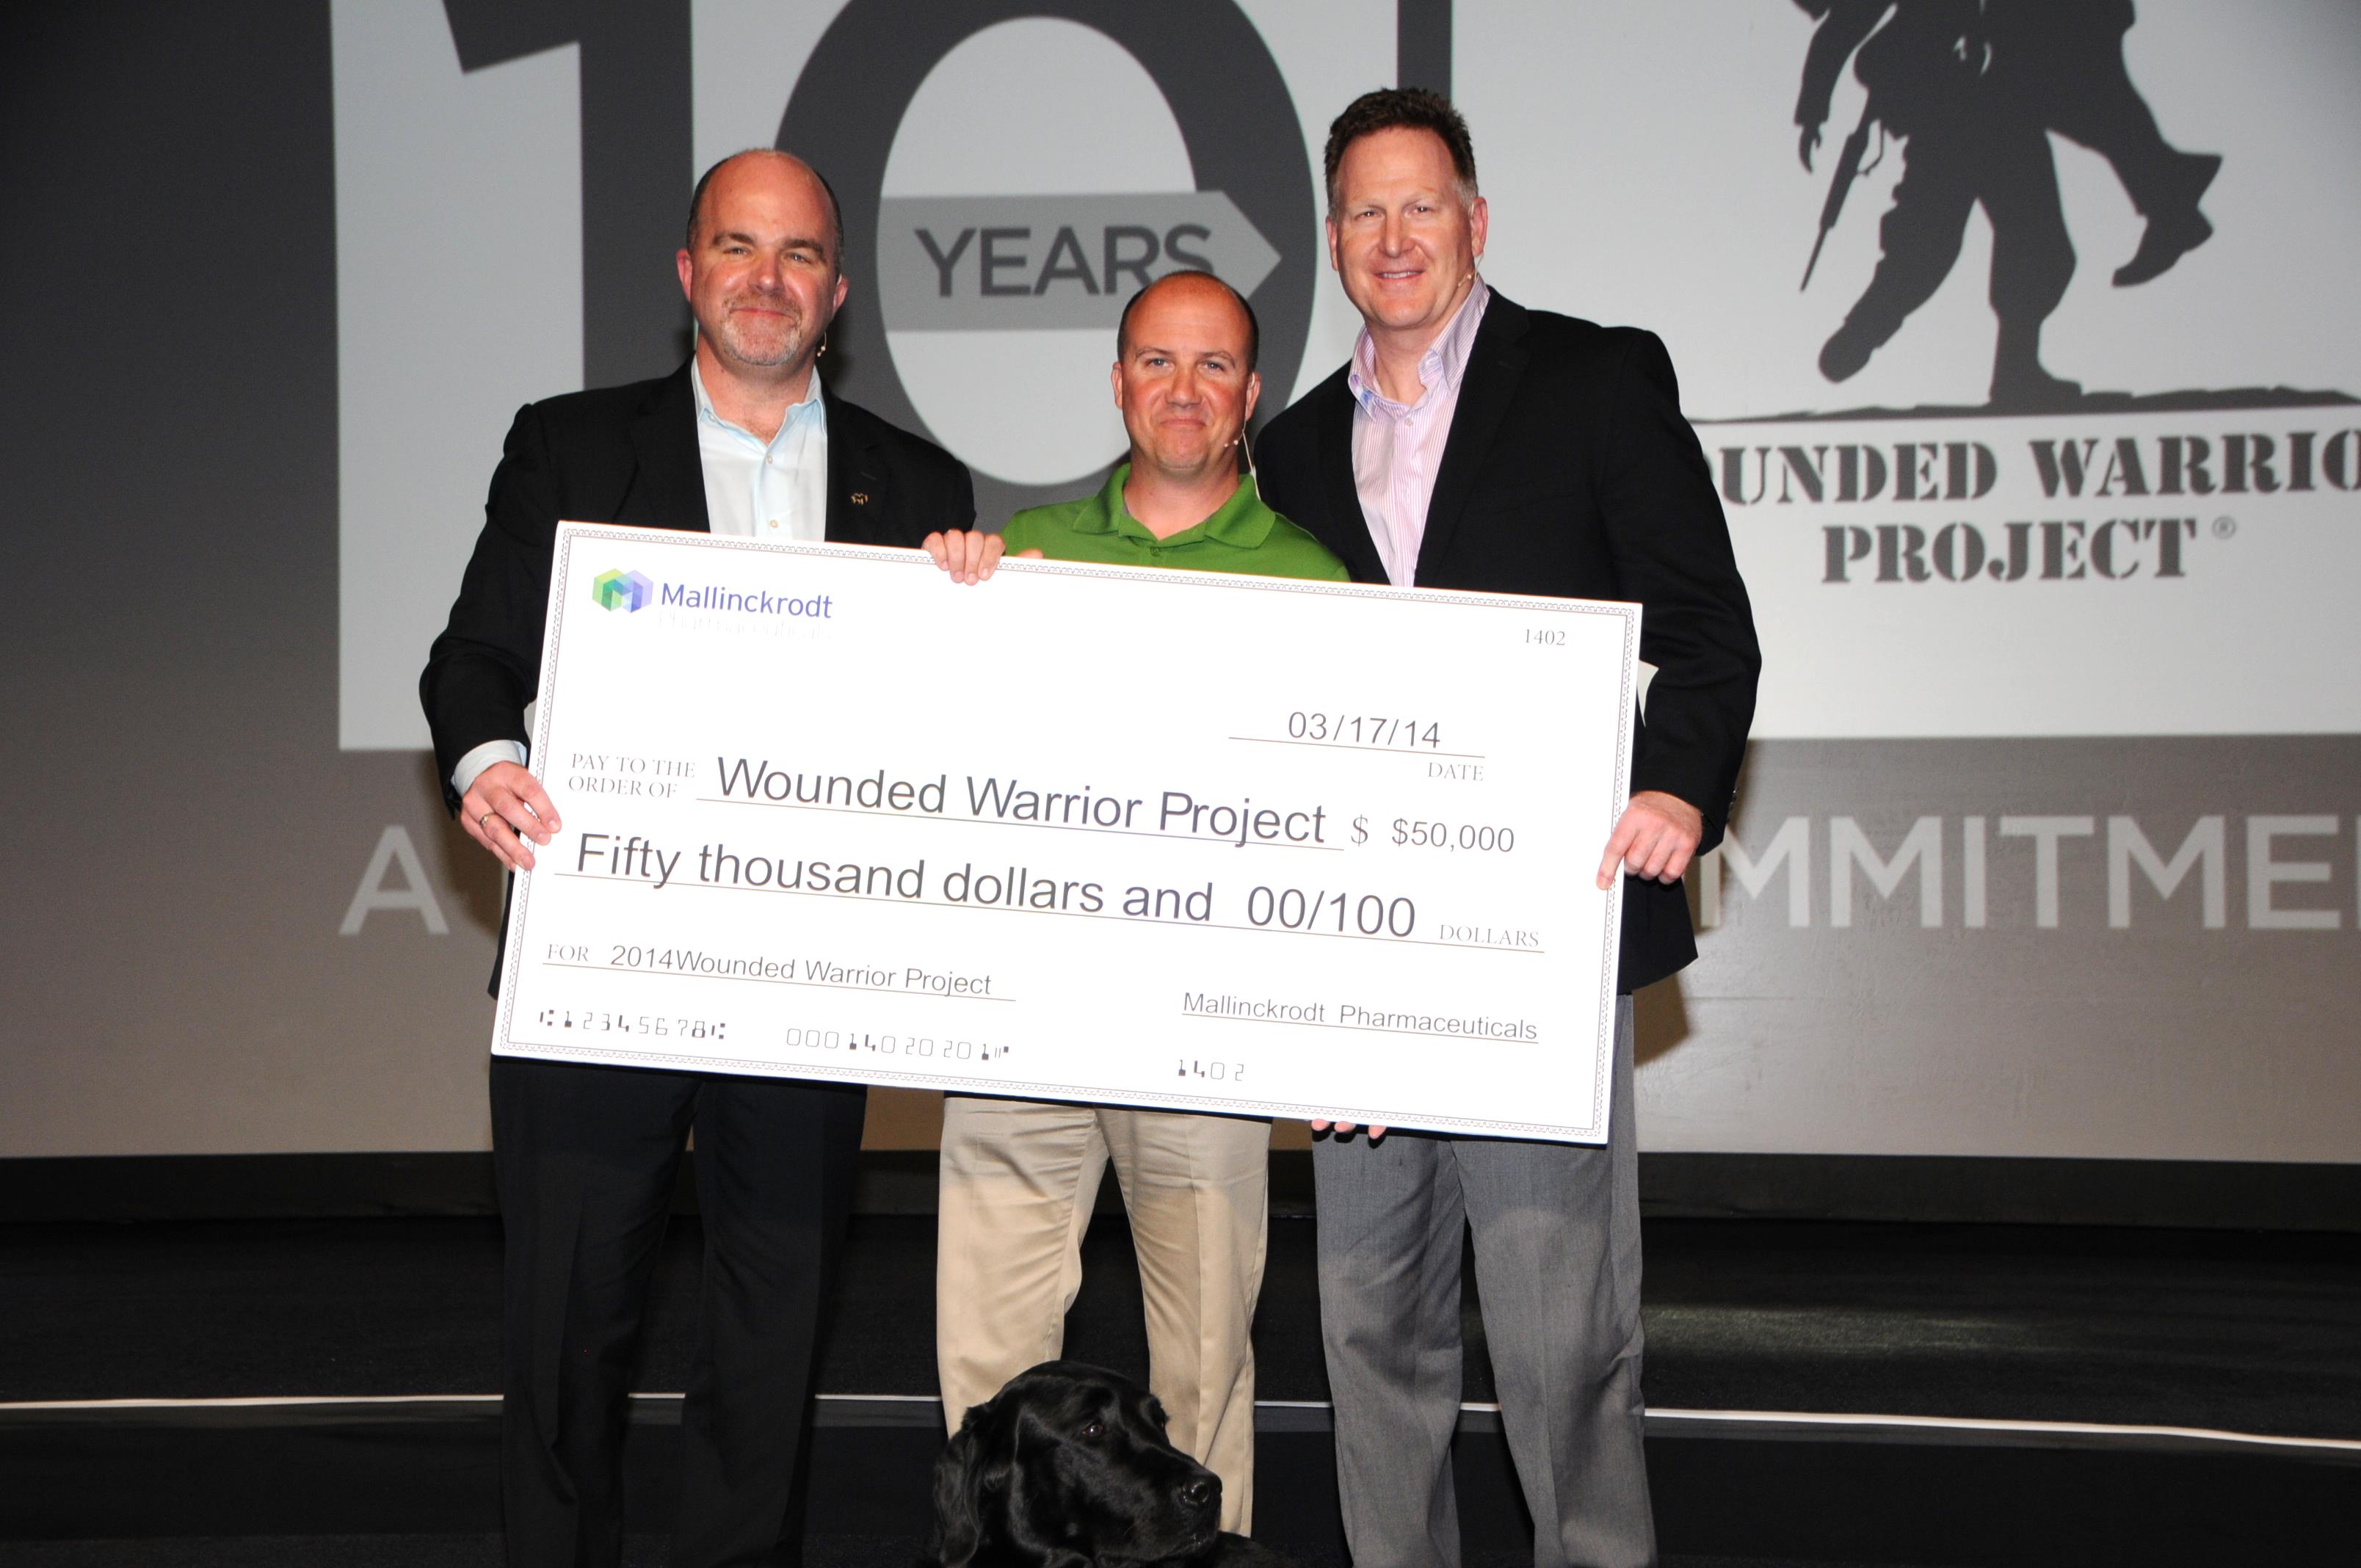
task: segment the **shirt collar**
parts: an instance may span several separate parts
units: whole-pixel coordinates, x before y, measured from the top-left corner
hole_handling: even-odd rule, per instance
[[[1357,336],[1348,375],[1348,387],[1356,401],[1368,412],[1383,411],[1399,414],[1423,405],[1439,389],[1456,389],[1463,377],[1473,343],[1488,301],[1489,287],[1478,277],[1473,289],[1421,358],[1419,372],[1423,389],[1415,404],[1397,404],[1383,395],[1378,379],[1373,335],[1365,324]]]
[[[1275,514],[1260,501],[1253,475],[1241,475],[1236,488],[1224,504],[1201,523],[1159,540],[1127,511],[1123,492],[1132,466],[1127,462],[1117,465],[1104,486],[1072,524],[1077,532],[1121,535],[1170,547],[1212,540],[1238,548],[1257,548],[1269,534]]]
[[[734,433],[752,440],[759,440],[751,432],[718,413],[703,383],[700,366],[693,355],[689,367],[694,405],[698,422],[712,428]],[[777,436],[773,437],[774,444],[799,422],[811,417],[822,409],[822,390],[821,378],[815,364],[810,373],[805,396],[787,409]]]

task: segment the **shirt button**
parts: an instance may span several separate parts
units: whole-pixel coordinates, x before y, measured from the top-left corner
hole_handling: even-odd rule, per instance
[[[776,530],[779,526],[779,522],[776,518],[769,520],[768,526],[772,529]]]

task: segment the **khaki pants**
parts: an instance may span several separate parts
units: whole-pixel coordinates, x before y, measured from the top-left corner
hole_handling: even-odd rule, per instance
[[[1143,1288],[1150,1359],[1148,1384],[1169,1414],[1170,1441],[1221,1476],[1223,1529],[1248,1532],[1252,1515],[1254,1365],[1249,1332],[1266,1255],[1268,1123],[1260,1120],[947,1095],[941,1146],[937,1310],[939,1367],[947,1422],[955,1432],[968,1408],[989,1399],[1010,1376],[1060,1354],[1065,1315],[1081,1285],[1080,1246],[1105,1165],[1114,1162],[1131,1223]]]

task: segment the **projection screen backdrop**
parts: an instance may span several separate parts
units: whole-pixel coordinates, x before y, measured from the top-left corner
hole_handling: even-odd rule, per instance
[[[1485,276],[1520,302],[1661,333],[1721,491],[1766,651],[1761,712],[1730,842],[1691,876],[1705,958],[1642,1001],[1641,1138],[1651,1150],[2359,1160],[2361,625],[2361,320],[2348,264],[2361,250],[2361,12],[2337,0],[2143,0],[2030,7],[2012,58],[2041,61],[2008,157],[1895,30],[1850,50],[1786,0],[1460,0],[1449,7],[1449,83],[1472,125],[1492,225]],[[829,171],[844,202],[852,294],[826,363],[840,391],[944,444],[973,467],[985,518],[1094,487],[1123,443],[1104,380],[1127,263],[1202,258],[1254,294],[1273,411],[1344,360],[1357,323],[1325,263],[1319,154],[1334,111],[1399,71],[1391,0],[930,5],[883,0],[597,8],[336,0],[321,6],[159,17],[134,32],[56,21],[12,56],[6,149],[11,225],[88,229],[116,190],[169,216],[191,269],[159,281],[130,257],[93,260],[72,292],[123,306],[160,287],[192,315],[171,342],[57,309],[59,267],[15,256],[1,292],[34,374],[11,395],[11,471],[31,475],[10,727],[50,766],[19,770],[0,1155],[480,1149],[489,971],[500,890],[437,802],[414,680],[456,586],[510,414],[529,399],[669,369],[688,341],[670,258],[695,171],[741,147],[785,145]],[[1993,381],[2002,343],[2032,323],[2051,389]],[[2118,280],[2154,225],[2186,238],[2211,227],[2157,277]],[[145,407],[90,356],[111,345],[164,367]]]

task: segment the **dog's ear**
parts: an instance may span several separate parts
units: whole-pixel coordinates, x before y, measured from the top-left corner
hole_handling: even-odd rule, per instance
[[[1005,1512],[1009,1462],[1005,1452],[996,1454],[990,1403],[972,1409],[937,1462],[934,1478],[935,1559],[941,1568],[967,1568],[993,1535]]]

